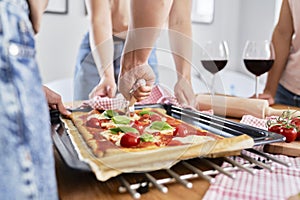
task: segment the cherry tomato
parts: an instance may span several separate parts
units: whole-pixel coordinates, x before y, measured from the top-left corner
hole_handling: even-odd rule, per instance
[[[130,132],[128,132],[124,134],[121,138],[120,143],[122,147],[126,147],[128,148],[136,146],[140,143],[140,139],[138,135],[134,133]]]
[[[90,118],[86,123],[87,126],[89,127],[96,128],[100,128],[101,124],[98,118]]]
[[[281,129],[281,127],[283,126],[279,125],[274,125],[270,127],[269,126],[268,131],[273,132],[280,134],[281,134],[282,127]]]
[[[286,127],[281,127],[281,131],[280,133],[286,137],[286,142],[288,142],[288,143],[296,140],[297,134],[297,130],[293,127],[288,126]]]
[[[298,130],[297,134],[297,138],[295,139],[300,140],[300,118],[294,118],[291,120],[291,124],[292,124],[296,126]]]

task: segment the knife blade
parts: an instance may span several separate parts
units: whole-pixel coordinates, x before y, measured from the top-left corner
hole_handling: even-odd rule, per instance
[[[92,110],[93,110],[93,108],[89,106],[79,106],[81,107],[71,108],[67,108],[68,111],[73,112],[88,112]]]

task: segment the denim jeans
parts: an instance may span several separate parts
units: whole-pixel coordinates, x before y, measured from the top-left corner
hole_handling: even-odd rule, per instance
[[[275,98],[275,103],[280,104],[288,105],[293,106],[300,107],[300,96],[293,93],[289,91],[280,84],[279,83]]]
[[[34,35],[31,24],[28,17],[29,12],[26,0],[0,0],[0,199],[6,200],[33,199],[54,200],[58,198],[55,171],[52,142],[50,132],[49,113],[47,104],[43,90],[38,68],[35,57],[35,48]]]
[[[89,98],[88,95],[92,90],[100,81],[100,79],[97,68],[92,55],[90,46],[89,41],[89,32],[84,37],[79,49],[76,64],[74,78],[74,100],[85,100]],[[121,55],[124,45],[124,41],[120,39],[114,38],[114,59],[113,63],[114,65],[114,75],[117,83],[118,76],[120,71],[120,59]],[[148,62],[154,72],[156,76],[156,84],[159,79],[158,74],[156,52],[154,47],[148,60]]]

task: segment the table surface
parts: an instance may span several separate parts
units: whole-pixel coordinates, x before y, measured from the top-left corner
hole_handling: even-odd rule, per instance
[[[120,185],[119,178],[112,178],[105,182],[101,182],[97,180],[95,176],[92,172],[88,172],[72,169],[68,167],[62,159],[58,152],[55,149],[56,170],[58,185],[59,196],[61,200],[80,200],[89,199],[87,200],[102,199],[113,200],[118,199],[127,200],[133,200],[132,196],[128,193],[119,193],[118,188]],[[170,199],[174,200],[181,199],[202,199],[202,198],[209,187],[210,186],[209,182],[201,178],[196,178],[189,181],[193,183],[193,187],[189,189],[178,183],[171,183],[166,185],[168,188],[168,193],[164,194],[157,189],[153,187],[150,188],[149,192],[142,194],[141,199],[150,200],[162,199],[166,200]],[[275,104],[274,108],[285,109],[289,106],[276,105]],[[128,174],[129,178],[134,177],[134,175],[129,175]],[[238,119],[234,119],[235,121]]]

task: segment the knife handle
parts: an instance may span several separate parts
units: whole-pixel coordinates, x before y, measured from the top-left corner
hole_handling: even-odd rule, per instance
[[[127,106],[131,107],[135,104],[137,100],[136,99],[133,95],[129,101],[129,105]]]

